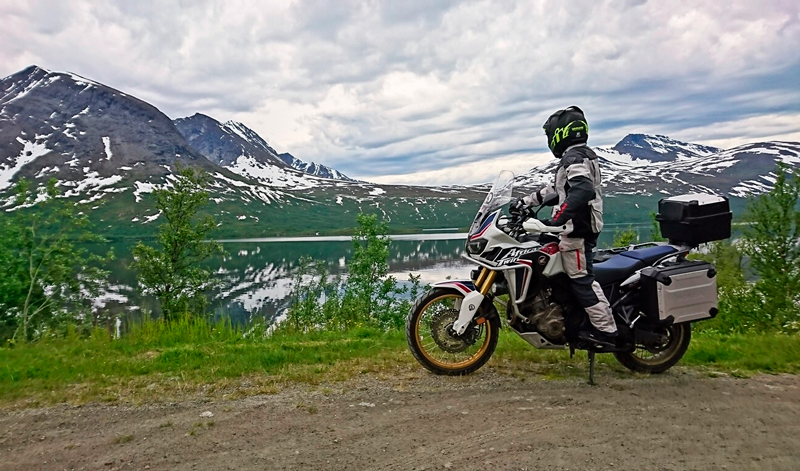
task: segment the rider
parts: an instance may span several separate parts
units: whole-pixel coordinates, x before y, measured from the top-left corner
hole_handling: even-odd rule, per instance
[[[554,183],[516,201],[511,209],[518,212],[529,207],[541,204],[545,195],[556,191],[559,196],[558,206],[554,207],[551,220],[542,220],[544,224],[550,226],[566,226],[560,235],[559,248],[561,252],[564,269],[570,278],[572,291],[579,303],[586,311],[594,329],[578,334],[581,339],[604,346],[614,346],[617,330],[608,301],[593,275],[592,250],[597,244],[598,236],[603,226],[602,213],[601,178],[597,156],[587,144],[588,136],[588,126],[582,110],[575,105],[551,114],[543,126],[552,152],[560,160]]]

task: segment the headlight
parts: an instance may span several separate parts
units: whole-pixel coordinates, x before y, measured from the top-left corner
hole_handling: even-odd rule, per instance
[[[484,239],[479,239],[468,242],[466,248],[467,253],[472,254],[479,254],[483,252],[486,247],[488,240]]]

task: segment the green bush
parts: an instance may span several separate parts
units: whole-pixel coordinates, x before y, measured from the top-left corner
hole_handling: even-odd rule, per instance
[[[626,229],[616,228],[611,245],[611,247],[627,247],[638,243],[639,239],[639,235],[637,231],[632,226],[628,226]]]
[[[16,186],[16,208],[12,211],[3,211],[0,219],[0,263],[5,273],[0,278],[0,339],[4,343],[34,340],[52,334],[61,335],[68,324],[80,323],[84,329],[94,321],[91,301],[98,296],[109,274],[103,267],[114,255],[110,252],[105,256],[91,255],[82,244],[88,242],[105,242],[103,238],[93,234],[84,210],[87,205],[75,203],[62,195],[53,178],[42,188],[33,189],[27,180],[21,179]]]
[[[403,286],[393,277],[388,275],[389,239],[385,223],[378,223],[376,216],[359,214],[357,218],[358,225],[352,238],[353,254],[347,264],[348,275],[345,282],[339,277],[331,277],[324,264],[303,257],[295,274],[286,318],[278,329],[296,331],[329,330],[339,331],[365,326],[375,327],[386,330],[399,328],[404,324],[406,315],[411,306],[408,296],[413,300],[419,295],[422,289],[419,276],[409,275],[410,288]]]

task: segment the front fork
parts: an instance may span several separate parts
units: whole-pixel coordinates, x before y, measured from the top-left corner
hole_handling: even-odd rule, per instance
[[[466,294],[460,305],[458,318],[452,327],[458,336],[462,335],[474,317],[485,297],[490,291],[498,272],[482,267],[478,277],[475,283],[476,290]]]

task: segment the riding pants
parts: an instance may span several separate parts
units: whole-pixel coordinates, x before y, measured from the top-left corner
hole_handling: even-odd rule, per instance
[[[590,238],[568,238],[562,236],[559,245],[564,269],[571,281],[570,285],[574,296],[580,305],[586,312],[592,324],[597,330],[607,333],[613,333],[617,330],[608,301],[600,286],[595,280],[593,273],[593,249],[596,245],[597,235]]]

